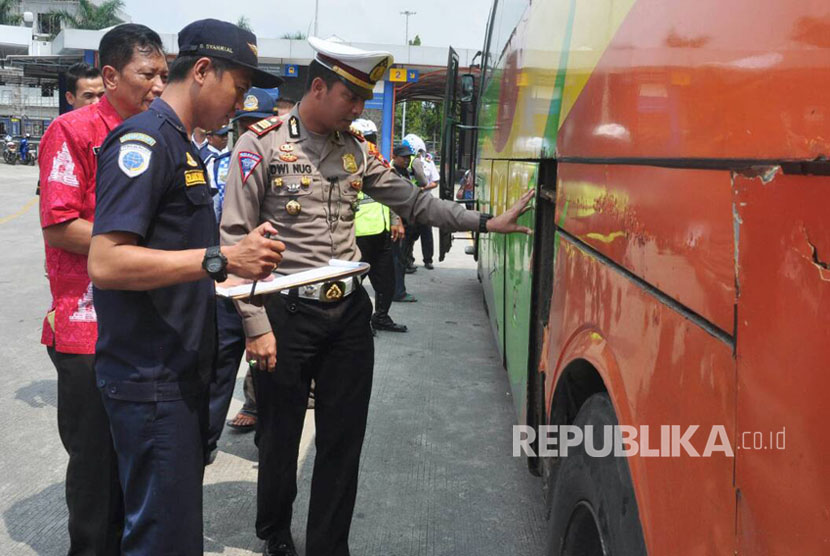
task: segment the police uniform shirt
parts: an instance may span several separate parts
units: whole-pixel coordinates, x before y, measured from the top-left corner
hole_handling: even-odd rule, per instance
[[[299,118],[299,104],[284,119],[270,118],[253,125],[239,140],[234,149],[240,162],[232,164],[227,182],[221,225],[222,244],[235,244],[260,223],[270,221],[278,231],[278,238],[287,245],[278,271],[287,274],[326,265],[331,258],[359,261],[360,257],[354,234],[354,221],[358,192],[362,191],[389,207],[407,221],[428,223],[445,229],[458,230],[478,230],[480,213],[467,210],[455,203],[437,199],[397,175],[372,144],[350,133],[332,132],[317,149]],[[271,330],[264,308],[237,301],[248,338]]]
[[[180,250],[206,247],[218,244],[218,230],[204,167],[180,120],[166,102],[157,98],[148,110],[127,120],[108,136],[100,151],[97,181],[97,202],[93,235],[115,232],[128,232],[139,236],[138,245],[153,249]],[[210,380],[215,346],[215,296],[213,280],[206,276],[200,280],[147,291],[94,290],[94,301],[99,321],[96,368],[99,384],[110,397],[140,401],[177,398],[191,387],[199,389]]]

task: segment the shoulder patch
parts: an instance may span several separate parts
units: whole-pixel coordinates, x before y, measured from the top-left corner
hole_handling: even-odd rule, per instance
[[[362,134],[358,131],[350,127],[347,131],[351,135],[356,138],[360,142],[366,142],[366,140]]]
[[[252,173],[262,160],[261,156],[255,153],[247,151],[240,151],[238,157],[243,185],[247,180]]]
[[[157,141],[152,137],[144,133],[138,132],[130,132],[123,135],[119,138],[120,143],[124,143],[128,141],[135,141],[142,142],[150,146],[155,146]]]
[[[273,116],[261,120],[247,127],[248,129],[254,132],[257,136],[261,136],[268,132],[278,128],[282,125],[283,122],[281,118],[277,116]]]
[[[152,151],[145,146],[134,143],[127,143],[121,145],[118,158],[118,165],[124,174],[131,178],[136,177],[146,171],[149,166],[152,155]]]

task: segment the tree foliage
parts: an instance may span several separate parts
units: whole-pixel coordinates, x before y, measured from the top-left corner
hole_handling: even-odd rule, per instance
[[[303,40],[307,38],[307,35],[301,31],[296,31],[292,33],[284,33],[281,37],[282,39],[297,40]]]
[[[405,134],[413,133],[421,137],[427,145],[428,150],[433,153],[438,151],[441,138],[441,125],[443,114],[443,104],[424,101],[411,101],[406,103],[406,125]],[[403,103],[397,103],[395,111],[395,135],[396,143],[400,142],[404,134],[402,128]]]
[[[76,14],[63,10],[52,12],[56,14],[71,27],[78,29],[98,30],[108,28],[123,22],[118,16],[118,12],[124,7],[124,0],[106,0],[97,5],[90,0],[79,0],[78,10]]]
[[[20,0],[0,0],[0,25],[19,25],[22,21],[22,16],[19,12],[18,7],[19,9]]]
[[[409,40],[409,45],[414,46],[418,46],[422,45],[420,37],[417,33],[414,38],[414,39]]]
[[[250,22],[249,18],[243,15],[238,18],[236,25],[241,28],[248,31],[253,32]]]

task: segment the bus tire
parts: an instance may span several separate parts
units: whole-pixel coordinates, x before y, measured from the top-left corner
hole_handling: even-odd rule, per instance
[[[546,556],[638,556],[647,555],[634,490],[626,457],[614,457],[613,451],[606,457],[590,457],[585,452],[584,443],[570,448],[566,457],[561,456],[549,514]],[[606,425],[615,426],[618,422],[608,393],[598,393],[589,397],[581,407],[574,421],[575,426],[594,425],[595,447],[600,450],[603,445],[602,427]]]

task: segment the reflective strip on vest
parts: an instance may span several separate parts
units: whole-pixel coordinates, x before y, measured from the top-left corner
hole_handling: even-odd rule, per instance
[[[363,192],[358,192],[358,209],[355,215],[355,236],[359,237],[379,234],[390,229],[390,213],[389,208],[375,201],[369,197],[365,196]]]

